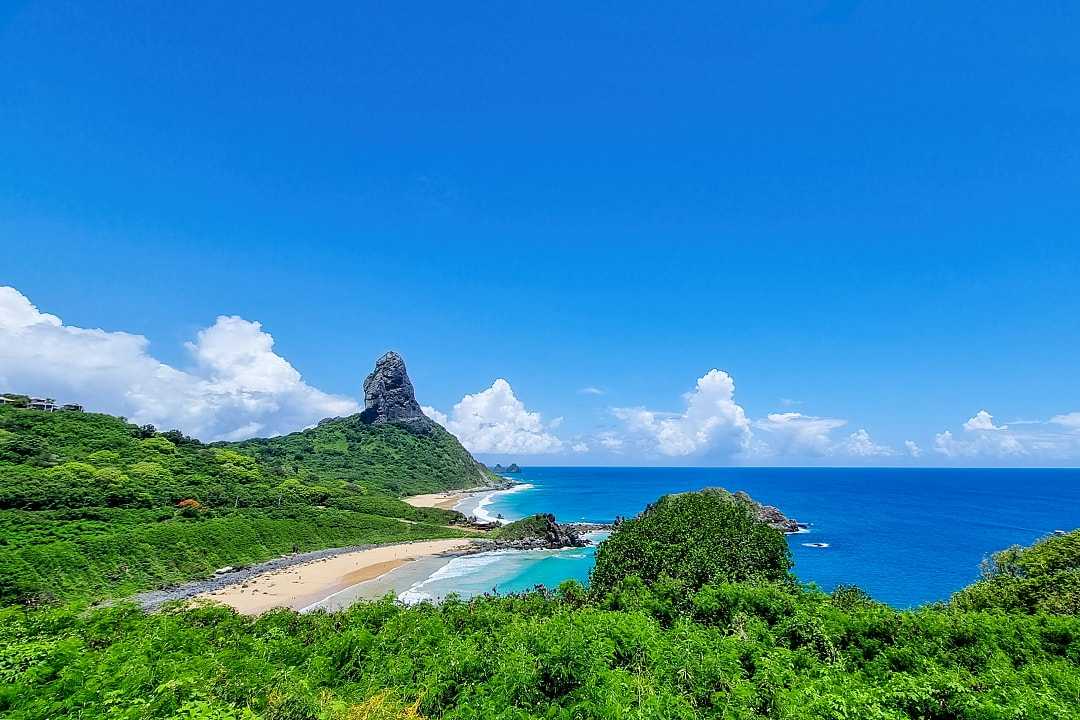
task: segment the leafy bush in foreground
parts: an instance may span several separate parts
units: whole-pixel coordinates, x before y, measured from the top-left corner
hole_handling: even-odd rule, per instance
[[[586,602],[570,583],[559,592],[405,607],[390,602],[362,603],[335,614],[274,611],[253,619],[218,606],[148,615],[122,606],[80,614],[60,610],[0,612],[0,715],[13,720],[56,718],[259,718],[270,720],[427,717],[478,720],[490,718],[754,718],[813,719],[990,718],[1064,719],[1080,717],[1080,621],[1076,617],[968,612],[937,607],[909,613],[802,590],[790,585],[707,584],[692,596],[694,611],[670,624],[649,609],[663,604],[644,583],[635,603],[618,609]]]
[[[1014,546],[994,554],[984,565],[982,579],[955,595],[951,601],[955,606],[966,609],[1030,612],[1041,611],[1062,614],[1080,614],[1080,529],[1066,534],[1050,536],[1029,547]]]

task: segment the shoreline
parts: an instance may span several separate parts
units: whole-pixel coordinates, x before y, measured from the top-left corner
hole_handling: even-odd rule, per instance
[[[199,599],[222,602],[250,615],[256,606],[255,613],[274,607],[291,607],[300,610],[350,588],[382,578],[403,566],[426,558],[443,557],[448,561],[473,545],[476,540],[469,538],[418,540],[399,543],[347,546],[286,555],[203,579],[190,581],[174,587],[143,592],[131,597],[144,611],[153,612],[168,602]],[[281,588],[278,579],[288,577],[287,583],[299,587]],[[311,580],[300,583],[306,569]],[[268,582],[277,592],[273,594],[266,592]]]
[[[469,517],[474,517],[478,522],[502,525],[507,524],[519,518],[512,518],[500,517],[490,514],[486,509],[494,500],[497,496],[531,489],[535,486],[525,481],[514,481],[504,486],[490,488],[467,495],[451,508]],[[469,508],[465,505],[475,498],[477,503]]]
[[[175,587],[140,593],[133,598],[142,609],[151,612],[172,601],[216,602],[230,606],[242,614],[256,615],[274,608],[289,608],[301,612],[342,609],[360,600],[376,600],[390,593],[399,596],[437,573],[456,558],[485,552],[489,543],[479,538],[455,538],[375,545],[361,545],[326,549],[282,556],[260,563],[216,573],[211,577],[187,582]],[[411,496],[401,499],[415,507],[434,507],[457,510],[465,502],[476,499],[476,505],[464,513],[503,525],[510,520],[491,517],[484,509],[496,494],[531,488],[530,484],[507,479],[504,485],[477,487]]]
[[[436,508],[452,510],[460,503],[476,494],[493,491],[500,488],[493,486],[482,486],[467,489],[453,490],[401,497],[403,501],[414,507],[421,508]]]
[[[502,525],[512,522],[512,518],[500,518],[490,514],[485,509],[497,495],[531,489],[533,484],[518,479],[503,477],[503,483],[499,485],[484,486],[401,497],[403,501],[415,507],[422,508],[432,507],[460,512],[468,518],[474,518],[476,522],[494,525]]]
[[[468,556],[468,551],[452,551],[423,557],[402,564],[376,577],[363,581],[327,596],[300,609],[301,613],[322,610],[332,612],[345,609],[358,602],[378,600],[391,593],[397,601],[414,586],[424,582],[457,559]]]
[[[296,610],[316,609],[329,600],[350,590],[354,591],[365,583],[382,577],[403,566],[424,558],[435,557],[468,549],[474,542],[470,539],[444,539],[386,545],[349,552],[258,574],[242,584],[232,584],[226,587],[197,594],[192,600],[208,600],[229,605],[242,614],[257,615],[274,608],[284,607]]]

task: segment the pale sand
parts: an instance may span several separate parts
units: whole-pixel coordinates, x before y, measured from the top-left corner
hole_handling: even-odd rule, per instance
[[[410,496],[401,498],[407,503],[413,506],[422,508],[431,507],[446,509],[453,509],[455,505],[467,498],[474,493],[492,489],[490,488],[480,488],[478,489],[460,490]]]
[[[450,553],[424,557],[405,563],[378,577],[364,581],[333,594],[302,609],[301,612],[319,610],[334,611],[344,609],[361,600],[378,600],[389,594],[397,597],[417,584],[422,582],[453,560],[457,553]]]
[[[390,545],[347,553],[259,575],[240,584],[197,595],[194,599],[206,599],[229,605],[242,613],[256,615],[272,608],[286,607],[298,610],[319,605],[330,597],[359,584],[364,584],[414,560],[465,549],[473,543],[466,539],[446,539]],[[369,593],[359,593],[356,597],[369,596]]]

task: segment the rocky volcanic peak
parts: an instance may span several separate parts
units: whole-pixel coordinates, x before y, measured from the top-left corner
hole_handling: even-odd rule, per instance
[[[375,368],[364,381],[365,409],[361,414],[361,421],[370,424],[397,423],[408,424],[415,429],[424,430],[431,428],[434,423],[424,415],[415,397],[414,389],[407,373],[404,361],[397,353],[391,351],[382,356],[376,363]]]

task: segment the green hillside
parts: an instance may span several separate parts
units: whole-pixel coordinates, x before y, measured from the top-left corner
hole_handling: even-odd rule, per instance
[[[255,439],[229,444],[230,448],[257,458],[278,477],[318,477],[322,482],[333,481],[356,485],[394,495],[409,495],[500,483],[501,479],[473,458],[449,432],[434,423],[421,430],[394,424],[365,424],[359,415],[322,421],[317,427],[275,438]]]
[[[174,431],[163,433],[103,414],[34,411],[0,406],[0,601],[76,598],[123,594],[206,574],[221,565],[260,561],[286,552],[342,545],[458,535],[463,532],[445,527],[462,519],[459,513],[433,508],[415,508],[393,496],[400,493],[475,485],[486,477],[456,440],[440,428],[425,436],[391,425],[363,426],[353,418],[332,421],[310,431],[268,441],[207,445]]]

